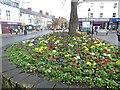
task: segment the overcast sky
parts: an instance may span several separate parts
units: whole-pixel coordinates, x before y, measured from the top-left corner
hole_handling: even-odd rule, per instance
[[[28,7],[32,7],[32,10],[35,11],[43,10],[44,14],[45,12],[49,12],[49,14],[55,15],[57,17],[62,16],[60,17],[64,17],[68,19],[69,19],[70,15],[70,11],[71,5],[70,7],[71,3],[70,4],[71,0],[65,0],[67,1],[61,0],[18,0],[24,2],[23,5],[24,3],[23,7],[28,6]],[[29,2],[30,3],[25,3],[25,2]],[[63,2],[64,4],[65,5],[62,4]]]

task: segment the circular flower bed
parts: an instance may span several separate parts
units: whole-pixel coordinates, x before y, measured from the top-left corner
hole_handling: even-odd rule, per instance
[[[54,34],[45,35],[41,37],[34,38],[13,44],[13,45],[6,49],[5,54],[11,62],[21,67],[24,71],[31,72],[38,72],[43,73],[44,77],[51,80],[56,81],[61,81],[61,82],[70,84],[75,83],[84,83],[88,84],[92,86],[104,87],[111,88],[120,88],[120,59],[119,57],[120,53],[119,48],[114,46],[110,44],[107,44],[103,41],[102,43],[100,40],[90,36],[84,36],[74,37],[76,36],[63,35],[63,37],[61,33],[52,33]]]

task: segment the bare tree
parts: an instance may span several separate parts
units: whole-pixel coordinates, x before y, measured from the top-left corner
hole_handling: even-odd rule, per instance
[[[80,0],[71,0],[71,10],[70,17],[69,26],[69,30],[68,34],[71,35],[76,35],[76,31],[78,23],[78,19],[77,10],[78,1]]]
[[[85,1],[86,0],[71,0],[71,8],[70,17],[69,26],[69,30],[68,34],[71,35],[76,35],[76,31],[78,23],[78,19],[77,10],[77,5]],[[64,4],[65,2],[61,4],[65,5]],[[65,1],[66,1],[67,0],[63,0]]]

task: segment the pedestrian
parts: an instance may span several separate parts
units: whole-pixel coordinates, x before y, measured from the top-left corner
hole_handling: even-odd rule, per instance
[[[95,28],[96,36],[98,34],[97,27],[96,25]]]
[[[11,35],[12,35],[13,29],[11,27],[10,30]]]
[[[15,29],[16,35],[18,34],[18,29]]]

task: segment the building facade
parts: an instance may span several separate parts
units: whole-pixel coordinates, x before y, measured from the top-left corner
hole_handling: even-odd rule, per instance
[[[79,4],[78,9],[79,24],[81,27],[82,23],[83,22],[87,22],[87,21],[92,23],[92,24],[96,26],[96,25],[101,27],[103,29],[108,29],[108,28],[111,24],[112,29],[118,29],[120,26],[120,12],[119,14],[120,10],[120,0],[84,0],[84,2]]]
[[[11,0],[0,0],[0,34],[4,33],[8,33],[10,29],[10,28],[14,28],[14,29],[18,27],[19,25],[20,27],[22,23],[20,21],[20,13],[19,6],[19,2]]]

